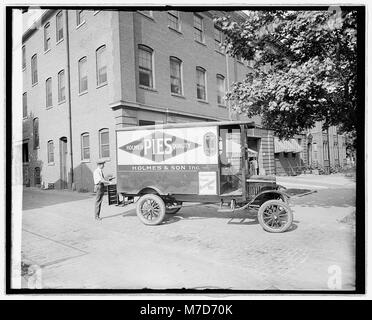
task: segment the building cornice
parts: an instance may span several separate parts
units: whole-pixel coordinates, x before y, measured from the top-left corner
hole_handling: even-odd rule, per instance
[[[120,100],[110,104],[109,106],[112,110],[116,110],[122,108],[136,109],[156,112],[160,113],[164,113],[169,115],[184,116],[201,119],[208,119],[214,121],[226,121],[226,118],[215,117],[206,115],[191,113],[180,111],[162,107],[155,106],[153,105],[149,106],[141,103]]]
[[[59,10],[55,9],[48,9],[32,24],[30,28],[25,31],[22,37],[22,43],[23,43],[29,39],[45,22],[49,20],[52,15],[57,11]]]

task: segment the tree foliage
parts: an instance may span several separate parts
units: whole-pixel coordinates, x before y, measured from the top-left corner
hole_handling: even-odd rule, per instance
[[[226,35],[224,46],[228,54],[235,56],[241,56],[246,60],[251,62],[252,72],[241,82],[235,83],[226,96],[235,111],[251,116],[260,115],[265,126],[274,130],[278,136],[288,138],[314,126],[316,121],[323,121],[323,129],[333,125],[338,126],[341,132],[355,132],[357,124],[357,40],[356,11],[343,12],[336,10],[329,11],[249,11],[247,20],[243,23],[238,23],[227,17],[217,18],[216,22]]]

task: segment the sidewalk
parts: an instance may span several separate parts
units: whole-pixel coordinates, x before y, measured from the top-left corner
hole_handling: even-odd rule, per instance
[[[344,174],[318,175],[310,174],[304,174],[296,176],[277,176],[277,183],[287,188],[309,188],[318,190],[322,189],[337,188],[351,188],[355,187],[355,182],[350,178],[344,176]]]

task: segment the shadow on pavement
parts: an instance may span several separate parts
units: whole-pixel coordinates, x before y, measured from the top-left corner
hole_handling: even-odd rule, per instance
[[[336,207],[348,207],[356,205],[355,200],[356,193],[355,189],[340,188],[338,189],[330,189],[318,190],[317,193],[309,194],[298,198],[294,198],[289,201],[293,205],[305,206],[310,207],[320,207],[327,208],[335,206]]]
[[[22,209],[24,210],[28,210],[50,206],[65,203],[76,201],[79,201],[95,197],[90,193],[83,193],[73,192],[69,190],[45,190],[34,188],[26,188],[23,190]]]

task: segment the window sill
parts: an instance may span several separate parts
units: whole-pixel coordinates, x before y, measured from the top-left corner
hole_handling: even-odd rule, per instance
[[[148,87],[143,85],[139,85],[139,88],[149,91],[157,93],[159,92],[154,88]]]
[[[223,104],[218,104],[218,107],[223,108],[227,108],[227,106]]]
[[[32,87],[36,86],[38,83],[37,81],[36,83],[32,84]]]
[[[186,99],[186,97],[185,96],[181,94],[171,93],[171,97],[172,96],[179,98]]]
[[[26,116],[22,118],[24,119],[22,120],[27,120],[29,118]]]
[[[206,104],[210,104],[209,103],[207,100],[197,99],[198,102]]]
[[[45,52],[44,50],[44,54],[46,54],[51,51],[51,48],[47,49]]]
[[[225,56],[225,53],[217,49],[215,49],[215,53],[216,52],[224,56]]]
[[[83,21],[78,25],[77,24],[76,29],[78,29],[87,22],[85,20]]]
[[[52,109],[54,107],[52,106],[48,106],[47,105],[46,110]]]
[[[199,42],[201,41],[194,39],[195,42],[206,47],[208,46],[203,42]]]
[[[179,34],[179,35],[183,35],[183,33],[178,29],[176,29],[168,25],[168,28],[172,31]]]
[[[81,160],[81,163],[90,163],[91,162],[90,159],[85,159]]]
[[[111,158],[109,157],[105,158],[99,158],[98,162],[99,161],[110,162],[111,160]]]
[[[54,162],[50,162],[49,164],[48,162],[48,166],[54,166],[56,164]]]
[[[59,101],[58,104],[59,105],[63,104],[67,101],[65,100],[61,100],[63,101]]]
[[[154,20],[153,16],[146,15],[146,14],[140,11],[137,11],[138,13],[150,20],[154,22],[155,22],[155,18]]]
[[[88,93],[87,89],[86,91],[80,92],[79,91],[78,96],[82,96]]]
[[[61,44],[59,43],[63,42],[64,38],[61,39],[56,42],[56,45]]]
[[[100,84],[96,86],[96,89],[98,89],[107,85],[109,83],[107,82]]]

